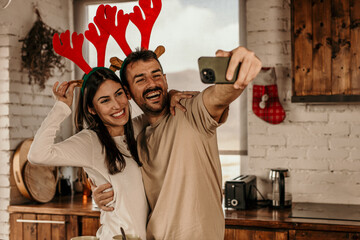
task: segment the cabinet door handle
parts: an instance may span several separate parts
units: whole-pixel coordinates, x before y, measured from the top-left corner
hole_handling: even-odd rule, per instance
[[[63,221],[59,221],[45,220],[33,220],[21,219],[17,219],[16,222],[23,223],[36,223],[51,224],[64,224],[67,222]]]

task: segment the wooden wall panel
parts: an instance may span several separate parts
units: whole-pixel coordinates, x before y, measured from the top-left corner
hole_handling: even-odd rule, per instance
[[[39,223],[37,227],[37,236],[38,236],[37,240],[47,240],[51,239],[51,224],[49,223]],[[37,220],[47,220],[51,221],[51,215],[44,215],[40,214],[38,215],[37,216]]]
[[[51,224],[51,232],[52,240],[67,240],[66,237],[66,231],[65,224]],[[65,216],[61,215],[52,215],[51,218],[54,221],[65,221]]]
[[[35,223],[23,223],[23,240],[31,240],[36,239],[37,235],[37,224]],[[36,220],[36,214],[23,214],[23,219],[30,220]]]
[[[340,232],[332,232],[312,231],[306,231],[296,230],[296,240],[319,240],[323,239],[330,240],[349,240],[349,235],[348,233]]]
[[[350,27],[351,41],[351,64],[350,69],[351,71],[350,78],[352,94],[357,95],[355,94],[360,94],[360,1],[358,0],[350,0],[350,15],[351,23]]]
[[[303,96],[311,93],[312,87],[312,23],[312,0],[293,0],[293,8],[295,9],[293,12],[293,25],[294,35],[293,35],[295,47],[294,52],[294,90],[296,96]]]
[[[16,240],[23,239],[23,224],[16,221],[18,219],[22,219],[22,214],[20,213],[13,213],[11,214],[10,215],[10,240]]]
[[[350,94],[350,57],[350,11],[349,0],[332,0],[332,94]]]
[[[82,222],[82,235],[84,235],[95,236],[98,229],[100,225],[100,223],[99,218],[91,217],[82,217],[81,224]]]
[[[69,239],[73,238],[74,237],[78,236],[79,229],[78,226],[78,216],[67,216],[66,231],[67,235],[66,238]]]
[[[331,89],[332,87],[330,79],[331,79],[331,15],[331,0],[314,0],[312,8],[313,34],[313,83],[312,81],[313,87],[311,93],[313,95],[330,95],[332,91]]]

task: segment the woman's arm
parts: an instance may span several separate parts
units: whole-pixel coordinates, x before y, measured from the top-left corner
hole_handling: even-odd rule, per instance
[[[90,161],[92,161],[92,142],[90,133],[83,131],[69,138],[62,142],[55,144],[54,142],[56,135],[56,133],[60,128],[61,123],[72,113],[70,108],[72,101],[72,94],[68,93],[74,89],[72,86],[68,87],[66,82],[61,84],[59,88],[55,89],[58,83],[54,83],[54,94],[58,100],[41,125],[35,136],[28,155],[28,160],[33,163],[46,165],[69,166],[82,166],[80,167],[88,166]],[[69,92],[65,90],[69,88]]]

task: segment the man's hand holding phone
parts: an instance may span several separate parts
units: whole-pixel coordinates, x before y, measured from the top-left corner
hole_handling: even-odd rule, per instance
[[[209,84],[234,84],[234,89],[243,89],[254,79],[261,69],[261,64],[260,60],[256,57],[254,53],[250,51],[243,47],[239,47],[231,51],[227,51],[219,50],[216,53],[216,57],[200,57],[198,60],[201,82]]]
[[[234,84],[234,89],[244,89],[257,75],[260,71],[262,66],[261,62],[252,51],[251,51],[241,46],[237,48],[229,52],[229,51],[218,50],[216,53],[216,57],[230,57],[230,62],[229,62],[226,74],[226,80],[231,81],[233,77],[236,73],[236,69],[241,62],[241,66],[237,78]]]

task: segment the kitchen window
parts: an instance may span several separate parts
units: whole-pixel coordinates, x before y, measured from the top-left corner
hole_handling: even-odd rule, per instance
[[[196,1],[186,0],[162,0],[162,10],[154,26],[151,37],[149,49],[153,50],[159,45],[165,46],[166,52],[160,58],[164,71],[167,75],[169,89],[188,90],[204,90],[208,85],[201,83],[198,71],[197,60],[200,56],[214,56],[217,49],[231,50],[239,45],[239,6],[242,1],[236,0],[221,1],[213,0],[200,0]],[[241,99],[237,99],[230,107],[230,112],[227,122],[218,129],[218,141],[223,171],[223,182],[240,175],[240,162],[247,149],[246,130],[247,125],[246,94]],[[92,22],[98,5],[106,2],[82,1],[75,1],[76,31],[83,32],[88,23]],[[126,37],[131,49],[140,46],[140,34],[136,27],[130,21],[127,31]],[[110,36],[106,56],[106,63],[109,63],[109,59],[114,56],[124,60],[125,56],[115,41]],[[131,12],[133,7],[139,3],[135,1],[106,1],[111,5],[122,9],[126,12]],[[96,66],[96,51],[92,44],[86,44],[86,52],[91,66]],[[139,115],[142,111],[132,102],[133,116]],[[86,23],[79,22],[82,15],[86,18]]]

